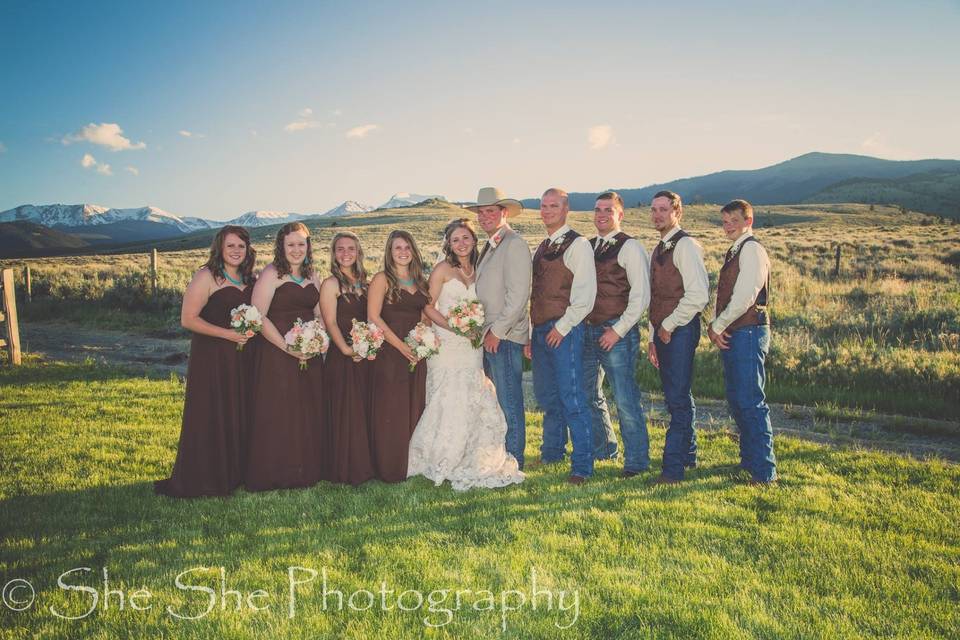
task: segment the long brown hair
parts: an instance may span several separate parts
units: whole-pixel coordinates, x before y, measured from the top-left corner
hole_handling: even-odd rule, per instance
[[[238,269],[243,284],[249,284],[253,282],[253,270],[256,260],[256,252],[251,243],[249,233],[244,227],[233,225],[225,225],[216,234],[212,242],[208,259],[204,265],[213,275],[216,281],[221,282],[225,281],[225,264],[223,258],[223,245],[227,235],[234,234],[246,244],[246,254]]]
[[[346,295],[361,295],[366,292],[368,275],[363,264],[364,256],[362,246],[359,238],[355,233],[348,231],[342,231],[334,234],[330,247],[330,269],[332,274],[338,281],[341,294]],[[359,287],[360,293],[352,286],[347,276],[342,270],[336,259],[335,253],[337,242],[342,239],[351,239],[357,246],[357,258],[353,268],[353,275],[356,283]]]
[[[474,241],[474,245],[469,256],[470,264],[475,267],[479,257],[479,253],[477,248],[478,242],[478,237],[472,222],[469,218],[460,218],[453,220],[446,225],[444,232],[444,238],[442,248],[446,262],[455,267],[460,267],[460,262],[459,257],[453,251],[450,243],[452,234],[458,229],[463,228],[469,231],[472,236]]]
[[[417,290],[423,294],[429,302],[430,297],[426,278],[425,278],[422,258],[413,236],[405,230],[393,230],[389,235],[385,245],[383,270],[388,282],[387,300],[392,303],[397,302],[400,296],[401,287],[396,272],[396,266],[392,254],[392,245],[395,239],[402,239],[409,243],[412,255],[412,259],[408,268],[410,276],[413,280]]]
[[[295,232],[303,232],[306,236],[307,250],[300,271],[301,278],[307,278],[313,276],[313,262],[312,243],[309,229],[302,222],[291,222],[282,226],[277,233],[274,249],[273,263],[279,278],[292,274],[292,268],[286,258],[284,248],[284,241],[286,236]]]

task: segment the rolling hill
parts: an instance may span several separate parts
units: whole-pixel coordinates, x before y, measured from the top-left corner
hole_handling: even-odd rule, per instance
[[[0,256],[7,257],[27,257],[46,254],[52,251],[78,251],[90,246],[89,242],[83,239],[46,226],[26,221],[0,223]]]
[[[936,160],[892,161],[865,156],[814,152],[771,166],[754,170],[730,170],[638,188],[617,188],[628,206],[646,206],[658,190],[669,190],[679,193],[686,202],[724,203],[735,198],[744,198],[755,204],[785,204],[811,202],[816,195],[841,182],[868,179],[896,179],[917,174],[960,173],[960,160]],[[570,205],[572,210],[592,210],[598,192],[570,192]],[[526,207],[539,207],[539,197],[522,200]],[[920,207],[906,204],[911,210],[924,211]]]
[[[839,182],[828,187],[806,201],[812,203],[836,203],[845,202],[867,204],[891,204],[917,211],[960,219],[960,171],[952,172],[939,171],[922,173],[891,179],[850,179]]]

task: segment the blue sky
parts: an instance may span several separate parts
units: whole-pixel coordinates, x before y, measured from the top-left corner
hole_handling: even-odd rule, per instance
[[[760,168],[813,150],[864,154],[894,159],[960,158],[960,2],[730,2],[722,3],[572,2],[15,2],[0,0],[0,211],[23,203],[86,202],[118,207],[154,205],[176,214],[225,219],[255,208],[318,213],[350,198],[377,206],[399,190],[471,200],[480,186],[494,184],[519,197],[535,196],[552,184],[579,191],[631,187],[729,168]]]

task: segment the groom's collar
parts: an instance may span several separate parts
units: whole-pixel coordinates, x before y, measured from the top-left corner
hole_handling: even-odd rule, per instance
[[[503,224],[489,239],[489,243],[492,248],[496,248],[503,240],[506,235],[512,231],[508,224]]]

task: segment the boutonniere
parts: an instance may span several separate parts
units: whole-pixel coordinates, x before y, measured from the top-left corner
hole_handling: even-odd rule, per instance
[[[672,249],[676,243],[675,239],[668,241],[662,241],[662,245],[663,245],[665,251],[668,251]]]
[[[566,234],[563,234],[552,241],[551,244],[552,247],[559,247],[563,243]]]

